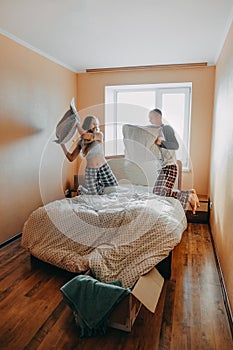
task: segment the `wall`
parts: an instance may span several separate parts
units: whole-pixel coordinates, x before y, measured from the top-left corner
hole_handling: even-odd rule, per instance
[[[1,174],[0,178],[1,194],[0,204],[1,216],[1,242],[21,231],[23,224],[30,212],[41,204],[63,196],[63,190],[67,185],[65,179],[72,184],[72,176],[76,171],[76,165],[71,165],[65,160],[60,148],[53,142],[55,125],[65,111],[63,106],[68,106],[70,100],[73,95],[79,97],[76,99],[78,109],[83,117],[93,111],[100,118],[100,122],[104,124],[104,89],[106,85],[181,82],[191,81],[193,85],[192,116],[191,123],[191,159],[193,167],[192,173],[183,174],[183,188],[195,187],[199,193],[208,193],[209,183],[209,171],[212,113],[214,90],[215,67],[209,67],[169,69],[98,73],[85,73],[75,74],[5,37],[1,35],[1,65],[1,108],[0,121],[1,125],[0,148]]]
[[[233,311],[233,275],[232,271],[233,261],[233,180],[233,87],[233,24],[232,24],[216,67],[216,76],[215,99],[213,126],[212,150],[210,179],[210,194],[213,205],[211,212],[211,228],[222,270],[232,311]]]
[[[60,147],[52,141],[55,137],[54,132],[55,125],[65,112],[72,96],[76,94],[76,74],[54,63],[8,38],[1,34],[0,41],[0,67],[1,81],[0,106],[0,189],[1,193],[0,200],[0,243],[22,231],[22,227],[29,214],[42,203],[64,196],[63,188],[67,186],[66,182],[72,181],[74,163],[68,165],[68,161],[64,161],[64,155]]]
[[[104,121],[104,110],[103,108],[105,85],[135,84],[166,83],[181,82],[193,82],[193,87],[191,121],[191,140],[190,151],[193,168],[191,172],[183,174],[183,188],[196,187],[198,194],[208,194],[209,186],[210,144],[211,146],[211,131],[213,107],[215,71],[215,67],[204,67],[194,68],[176,68],[178,69],[164,68],[155,70],[144,70],[109,72],[81,73],[77,75],[78,103],[78,107],[84,114],[92,110],[99,117],[101,125]],[[145,123],[149,121],[145,120]]]

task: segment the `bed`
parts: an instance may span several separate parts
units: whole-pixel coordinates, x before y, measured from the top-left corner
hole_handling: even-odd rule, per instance
[[[45,262],[74,273],[84,273],[90,269],[97,280],[104,282],[120,280],[124,288],[132,287],[141,275],[146,273],[166,258],[173,249],[180,241],[187,224],[185,213],[179,201],[173,198],[167,198],[154,195],[150,184],[144,185],[148,178],[140,167],[126,159],[110,159],[109,163],[118,179],[119,185],[116,191],[101,195],[83,195],[57,200],[40,207],[31,213],[24,225],[22,233],[22,246],[29,251],[31,255]]]

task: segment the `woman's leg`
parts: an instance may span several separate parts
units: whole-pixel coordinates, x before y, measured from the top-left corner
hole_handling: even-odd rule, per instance
[[[118,186],[118,184],[117,180],[112,171],[108,163],[107,163],[100,167],[99,170],[99,177],[100,181],[104,187],[117,186]]]
[[[90,168],[86,167],[85,171],[85,175],[86,185],[88,192],[88,194],[95,195],[95,194],[99,194],[100,190],[100,186],[98,178],[99,178],[98,174],[99,170],[98,168]]]

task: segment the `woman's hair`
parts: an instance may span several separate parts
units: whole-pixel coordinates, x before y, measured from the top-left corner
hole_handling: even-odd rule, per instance
[[[82,147],[82,152],[84,156],[86,156],[89,150],[92,143],[92,142],[87,143],[85,144],[84,140],[80,138],[81,142],[83,143],[81,149]],[[92,133],[93,133],[93,130],[91,129],[89,129],[85,132]]]
[[[89,128],[93,119],[98,119],[94,116],[86,116],[84,120],[82,126],[82,127],[85,131],[89,133],[93,133],[93,130]],[[81,145],[83,155],[86,156],[89,150],[92,143],[92,142],[87,143],[85,144],[83,139],[80,138],[79,141],[79,143],[81,139]]]
[[[84,120],[82,126],[82,127],[84,130],[88,130],[90,129],[90,125],[93,119],[97,119],[96,118],[95,116],[87,116]]]

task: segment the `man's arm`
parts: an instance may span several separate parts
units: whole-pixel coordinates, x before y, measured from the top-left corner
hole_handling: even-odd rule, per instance
[[[176,138],[175,133],[172,127],[168,125],[164,125],[163,128],[164,139],[162,140],[161,141],[160,147],[172,150],[178,150],[179,148],[179,144]]]

